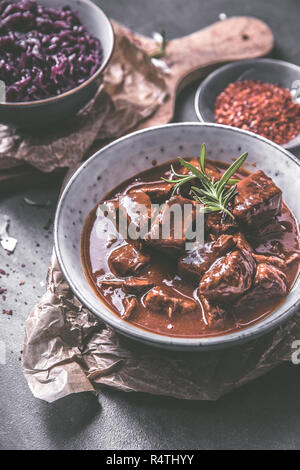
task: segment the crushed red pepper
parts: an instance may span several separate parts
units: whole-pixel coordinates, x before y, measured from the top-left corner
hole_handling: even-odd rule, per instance
[[[290,91],[286,88],[271,84],[252,80],[245,80],[229,84],[218,96],[215,105],[215,119],[217,123],[240,128],[259,134],[279,144],[284,144],[297,137],[300,132],[300,104],[294,103]]]
[[[13,313],[13,311],[11,310],[2,309],[2,314],[5,314],[11,316]]]

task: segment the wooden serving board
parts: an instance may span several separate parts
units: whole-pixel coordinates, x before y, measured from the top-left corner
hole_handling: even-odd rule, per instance
[[[167,102],[163,103],[155,115],[143,123],[141,127],[146,127],[171,122],[174,112],[176,96],[183,87],[197,79],[202,79],[219,65],[229,62],[261,57],[269,54],[274,45],[274,37],[269,27],[259,19],[250,17],[234,17],[215,23],[197,32],[168,42],[166,48],[166,53],[163,59],[171,71],[165,78],[170,98]],[[130,33],[131,35],[141,41],[141,46],[151,54],[155,48],[154,40],[140,35]],[[125,33],[130,34],[129,30],[122,28]],[[120,26],[115,23],[114,27],[119,30]]]
[[[142,122],[139,128],[149,127],[155,125],[168,123],[173,120],[176,96],[184,86],[194,80],[202,78],[208,74],[211,70],[224,63],[239,60],[265,56],[272,50],[274,43],[274,37],[269,27],[259,19],[248,17],[234,17],[215,23],[197,32],[168,42],[163,60],[169,68],[169,73],[164,75],[169,97],[160,107],[153,116]],[[15,189],[21,185],[39,181],[39,174],[43,181],[43,174],[28,165],[22,165],[9,170],[0,171],[0,191]],[[154,52],[157,47],[153,39],[135,33],[113,21],[115,32],[123,33],[143,49],[150,53]],[[96,151],[97,147],[93,146],[92,151]]]

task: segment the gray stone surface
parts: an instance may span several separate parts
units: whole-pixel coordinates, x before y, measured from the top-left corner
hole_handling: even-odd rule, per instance
[[[13,316],[0,315],[0,339],[6,343],[6,365],[0,365],[0,449],[219,449],[223,448],[246,449],[300,449],[300,403],[299,398],[300,376],[296,366],[288,365],[280,367],[262,378],[224,397],[216,403],[198,402],[187,402],[139,394],[127,394],[105,389],[97,399],[87,393],[65,398],[53,404],[47,404],[33,398],[23,377],[19,359],[23,341],[24,322],[30,310],[45,290],[44,282],[52,246],[52,235],[45,227],[53,218],[59,190],[58,184],[47,187],[34,187],[0,197],[0,214],[7,214],[11,219],[10,233],[18,239],[18,247],[11,257],[0,251],[0,267],[8,272],[9,276],[1,276],[0,287],[7,287],[7,301],[0,300],[1,308],[13,309]],[[300,49],[298,21],[300,10],[300,4],[295,0],[242,1],[238,0],[211,0],[206,2],[197,0],[102,0],[100,3],[109,15],[140,32],[148,34],[164,28],[170,38],[190,33],[218,19],[218,14],[223,11],[229,15],[249,14],[265,20],[273,29],[276,39],[275,55],[300,65]],[[192,104],[196,85],[191,85],[178,97],[176,109],[176,120],[196,120]],[[28,206],[24,202],[24,196],[40,201],[51,201],[51,207],[40,208]]]

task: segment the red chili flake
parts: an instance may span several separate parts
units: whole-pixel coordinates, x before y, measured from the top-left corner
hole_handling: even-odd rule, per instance
[[[25,264],[21,264],[21,267],[24,268],[25,266]]]
[[[2,309],[2,314],[5,314],[11,316],[13,313],[13,311],[11,310]]]
[[[7,296],[3,295],[2,296],[3,301],[6,301],[6,297]]]
[[[0,295],[6,293],[7,289],[5,288],[0,288]]]
[[[261,135],[279,144],[284,144],[297,137],[300,132],[300,105],[293,102],[291,94],[288,89],[275,85],[252,80],[246,80],[229,84],[225,89],[217,98],[215,106],[215,119],[217,123],[245,129]]]
[[[2,269],[0,269],[0,274],[2,275],[6,275],[6,272]]]
[[[19,284],[21,286],[23,286],[25,283],[26,282],[22,280]]]

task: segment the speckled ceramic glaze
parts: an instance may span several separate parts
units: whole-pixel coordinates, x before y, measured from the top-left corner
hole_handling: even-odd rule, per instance
[[[58,205],[55,222],[55,249],[61,269],[75,294],[92,312],[121,333],[146,343],[171,349],[186,350],[198,350],[222,347],[250,339],[266,332],[277,325],[297,311],[300,306],[299,277],[284,303],[275,311],[260,322],[244,330],[230,334],[215,337],[196,339],[168,337],[146,331],[122,320],[114,313],[109,310],[95,294],[85,277],[80,258],[80,239],[84,221],[89,212],[94,206],[110,189],[126,179],[143,170],[150,168],[155,161],[159,164],[181,155],[186,157],[198,155],[202,143],[206,143],[209,158],[231,163],[233,158],[246,151],[250,152],[245,167],[252,171],[261,169],[272,178],[283,191],[284,199],[300,221],[300,200],[299,196],[300,166],[299,161],[287,151],[265,139],[248,132],[225,126],[214,124],[192,123],[181,123],[162,126],[136,132],[119,139],[96,153],[80,167],[71,179],[65,189]]]

